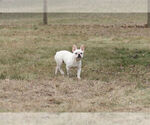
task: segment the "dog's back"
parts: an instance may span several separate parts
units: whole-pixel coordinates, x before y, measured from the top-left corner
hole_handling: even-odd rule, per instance
[[[62,65],[61,64],[64,60],[65,64],[68,60],[68,57],[71,57],[72,55],[72,53],[68,51],[64,50],[56,52],[55,56],[55,60],[58,65]]]

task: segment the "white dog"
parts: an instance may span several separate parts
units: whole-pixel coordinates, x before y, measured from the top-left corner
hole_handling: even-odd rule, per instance
[[[61,68],[62,63],[64,62],[66,65],[67,74],[69,77],[69,71],[71,67],[77,67],[78,71],[77,69],[77,78],[80,79],[81,79],[80,76],[81,72],[81,68],[82,64],[81,60],[83,57],[84,51],[84,47],[85,46],[81,45],[80,50],[79,48],[78,50],[76,45],[73,45],[72,50],[73,53],[72,53],[68,51],[64,50],[57,52],[56,51],[55,60],[57,65],[56,68],[55,73],[56,75],[58,71],[58,69],[63,76],[64,74],[64,73],[62,69]]]

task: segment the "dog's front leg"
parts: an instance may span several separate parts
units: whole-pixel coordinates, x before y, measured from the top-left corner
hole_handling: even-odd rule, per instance
[[[79,66],[77,72],[77,77],[80,81],[81,77],[80,78],[81,71],[81,66]]]

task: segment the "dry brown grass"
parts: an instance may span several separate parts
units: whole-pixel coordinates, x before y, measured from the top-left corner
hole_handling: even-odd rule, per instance
[[[78,81],[66,78],[58,77],[50,80],[33,81],[5,80],[0,80],[1,86],[0,93],[1,93],[0,97],[0,101],[1,111],[13,111],[17,112],[24,111],[31,111],[66,112],[97,112],[104,111],[102,112],[109,111],[128,111],[133,112],[144,111],[149,112],[150,105],[149,104],[149,90],[148,85],[141,88],[136,88],[136,83],[132,83],[120,81],[113,81],[109,83],[98,81],[90,80],[86,80]]]

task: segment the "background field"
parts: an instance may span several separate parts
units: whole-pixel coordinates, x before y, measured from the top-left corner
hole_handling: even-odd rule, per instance
[[[0,111],[57,111],[61,112],[72,111],[88,111],[92,112],[97,111],[150,111],[150,87],[149,83],[150,81],[150,29],[143,27],[146,23],[146,14],[91,14],[55,13],[49,14],[49,25],[42,25],[42,14],[28,14],[22,13],[20,14],[0,14],[0,93]],[[81,75],[82,80],[78,81],[76,78],[76,70],[73,69],[70,78],[54,75],[55,66],[54,57],[56,51],[64,49],[71,51],[72,44],[77,44],[79,47],[82,43],[86,46],[85,55],[83,60],[82,77]]]

